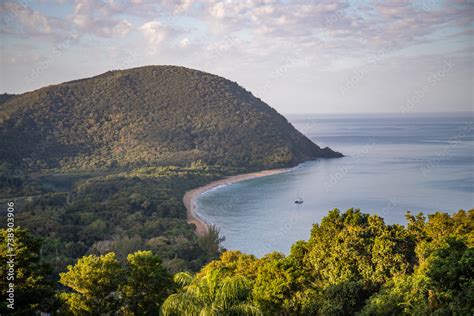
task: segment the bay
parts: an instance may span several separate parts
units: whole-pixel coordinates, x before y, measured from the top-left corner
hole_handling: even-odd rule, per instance
[[[372,114],[342,115],[287,115],[288,119],[295,127],[320,146],[328,146],[343,153],[346,157],[338,159],[323,159],[304,163],[285,173],[240,182],[220,187],[202,194],[197,201],[197,211],[204,220],[217,226],[226,239],[223,245],[226,249],[238,250],[260,256],[272,251],[289,252],[292,242],[308,238],[313,224],[318,222],[332,209],[358,208],[367,213],[381,215],[388,224],[405,224],[405,211],[422,212],[426,214],[442,211],[452,213],[460,209],[468,210],[474,206],[474,178],[474,138],[472,113],[441,113],[436,114],[392,114],[376,115]],[[293,203],[297,195],[305,200],[300,206]]]

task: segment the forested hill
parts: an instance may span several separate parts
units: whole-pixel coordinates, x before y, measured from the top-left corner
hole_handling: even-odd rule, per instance
[[[133,69],[107,72],[98,76],[47,87],[7,99],[0,108],[0,154],[2,161],[29,170],[41,170],[55,168],[61,170],[89,170],[121,168],[133,168],[145,165],[185,165],[195,161],[234,167],[261,168],[288,166],[319,157],[338,157],[342,155],[327,148],[322,149],[299,132],[279,113],[236,83],[218,76],[182,67],[170,66],[149,66]]]

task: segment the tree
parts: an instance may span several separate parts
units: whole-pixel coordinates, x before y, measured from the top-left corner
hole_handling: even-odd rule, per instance
[[[261,315],[260,309],[250,302],[251,287],[249,282],[245,277],[239,276],[224,276],[224,271],[217,269],[201,277],[199,276],[194,277],[188,273],[182,272],[175,275],[174,280],[181,288],[178,293],[170,295],[163,304],[162,311],[164,315],[188,315],[192,316],[197,315]]]
[[[115,253],[109,253],[102,256],[91,255],[83,257],[73,266],[69,265],[66,272],[60,274],[60,283],[73,290],[70,292],[63,292],[60,296],[67,306],[70,311],[75,315],[81,315],[85,313],[96,315],[106,315],[111,314],[119,309],[120,299],[118,289],[123,282],[125,277],[125,271],[116,258]]]
[[[414,273],[395,276],[382,286],[379,292],[370,297],[361,313],[363,315],[418,315],[422,314],[451,315],[469,315],[474,313],[474,282],[472,278],[474,262],[474,251],[472,247],[472,229],[474,225],[472,210],[468,212],[461,211],[451,216],[439,212],[429,216],[429,220],[425,223],[425,218],[420,214],[415,217],[410,214],[407,215],[409,233],[415,238],[418,261]]]
[[[221,269],[221,272],[228,276],[238,275],[243,276],[252,281],[256,279],[258,272],[259,261],[254,255],[244,254],[239,251],[224,251],[218,260],[211,261],[211,262],[201,269],[201,273],[205,274],[210,272],[216,269]]]
[[[332,211],[320,223],[313,226],[310,238],[305,247],[301,245],[292,252],[298,256],[300,263],[298,264],[317,290],[322,293],[323,305],[336,307],[343,313],[352,313],[356,307],[361,307],[358,301],[363,301],[379,290],[382,285],[394,276],[412,272],[415,259],[415,241],[405,228],[399,225],[385,225],[383,219],[374,215],[363,214],[358,210],[350,209],[341,214],[337,209]],[[339,294],[343,292],[347,293],[346,299]]]
[[[0,314],[27,315],[32,314],[36,311],[52,311],[57,303],[54,294],[54,283],[50,275],[51,270],[49,266],[42,262],[40,253],[41,249],[41,240],[36,238],[25,229],[18,227],[10,231],[3,229],[0,230],[0,256],[3,263],[0,272],[0,286],[2,294],[0,305]],[[6,306],[10,303],[7,299],[10,295],[14,295],[14,311]],[[12,294],[10,283],[14,285],[14,293]],[[11,267],[9,261],[13,259]],[[14,242],[11,244],[13,236]]]
[[[129,254],[127,258],[128,264],[127,272],[128,278],[121,291],[125,300],[125,305],[124,309],[136,315],[158,315],[161,304],[169,293],[172,285],[172,281],[171,277],[162,265],[161,259],[150,251],[138,251],[132,254]]]
[[[433,293],[429,286],[430,279],[425,275],[423,266],[410,275],[402,275],[396,276],[390,280],[382,287],[380,291],[370,297],[365,304],[360,314],[362,316],[373,316],[378,315],[382,316],[389,315],[426,315],[431,314],[432,310],[431,306],[434,301]]]
[[[294,309],[291,299],[293,294],[296,290],[296,276],[293,270],[289,266],[283,254],[275,252],[267,255],[260,260],[259,264],[258,273],[253,290],[253,294],[254,298],[265,311],[272,314],[277,313],[282,310],[292,312]]]
[[[447,238],[447,245],[436,250],[433,254],[431,263],[427,275],[430,277],[432,286],[437,295],[440,306],[439,311],[442,314],[469,315],[474,315],[474,248],[469,248],[464,241],[453,238]]]
[[[219,254],[220,248],[221,243],[225,240],[226,237],[220,236],[220,232],[218,228],[214,225],[209,225],[208,230],[206,234],[198,238],[198,244],[201,250],[210,257],[215,257]]]
[[[317,307],[320,315],[353,315],[357,313],[363,305],[366,297],[366,290],[363,283],[360,281],[347,281],[332,285],[324,289],[318,297]]]

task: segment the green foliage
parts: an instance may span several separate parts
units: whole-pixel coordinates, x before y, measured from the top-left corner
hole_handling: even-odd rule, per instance
[[[0,108],[0,158],[24,169],[39,171],[52,168],[63,171],[80,170],[112,170],[153,165],[186,165],[200,160],[201,164],[252,167],[258,168],[290,165],[319,157],[339,157],[340,155],[327,148],[321,149],[298,131],[273,109],[234,82],[207,73],[175,66],[149,66],[133,69],[108,72],[98,76],[47,87],[11,98],[1,97],[0,102],[5,101]]]
[[[61,274],[61,282],[74,291],[62,294],[63,299],[74,313],[111,313],[120,305],[124,313],[154,313],[165,292],[153,296],[154,304],[149,303],[143,295],[140,303],[130,300],[140,291],[137,284],[120,279],[122,272],[134,274],[139,279],[152,272],[148,270],[139,273],[139,268],[128,261],[128,255],[142,250],[151,251],[163,260],[162,265],[143,253],[134,259],[146,265],[159,265],[169,272],[196,271],[220,254],[222,238],[215,227],[211,227],[208,235],[197,237],[193,225],[188,224],[182,199],[184,192],[224,176],[272,167],[288,166],[319,157],[338,157],[342,156],[328,148],[320,148],[299,132],[280,114],[237,84],[220,77],[182,67],[160,66],[109,72],[95,77],[47,87],[25,94],[0,96],[0,198],[12,200],[18,205],[17,220],[35,235],[44,236],[45,241],[41,249],[41,261],[49,263],[54,270],[50,275],[54,278],[69,265],[68,272]],[[259,270],[253,265],[253,258],[241,255],[242,261],[234,267],[242,279],[248,263],[253,283]],[[33,298],[30,308],[38,308]],[[80,283],[73,283],[73,276],[79,278]],[[92,273],[89,280],[84,271]],[[91,279],[99,285],[94,288]],[[118,294],[117,287],[125,292]]]
[[[260,258],[234,251],[223,252],[218,259],[210,262],[194,275],[188,272],[177,272],[172,283],[169,266],[151,251],[138,251],[121,258],[112,253],[84,256],[60,275],[60,283],[68,289],[59,295],[64,305],[60,311],[66,314],[81,315],[158,315],[280,315],[471,315],[474,311],[474,252],[471,241],[474,218],[474,210],[462,211],[452,215],[437,213],[428,217],[408,215],[408,226],[386,225],[380,217],[362,213],[358,210],[351,209],[342,213],[337,210],[331,211],[320,223],[314,225],[309,240],[295,242],[288,257],[278,253],[272,253]],[[25,229],[16,228],[18,268],[17,281],[18,315],[29,314],[39,311],[52,311],[56,310],[51,284],[46,276],[47,271],[40,260],[39,252],[47,246],[31,236]],[[137,234],[138,238],[130,238],[120,241],[122,256],[144,241]],[[204,251],[219,235],[214,227],[214,234],[196,242],[197,251]],[[145,242],[160,250],[166,240],[161,235]],[[6,231],[2,230],[2,257],[6,258]],[[81,214],[81,219],[95,223],[95,218],[86,212]],[[185,265],[177,258],[167,262],[185,269]],[[97,244],[97,251],[106,249],[107,245]],[[1,283],[4,292],[7,284]],[[69,251],[76,248],[69,245]]]
[[[60,283],[70,289],[74,292],[63,292],[60,296],[67,306],[70,312],[76,315],[90,314],[95,315],[110,315],[119,309],[120,304],[119,287],[124,281],[125,275],[125,271],[116,258],[115,253],[110,253],[99,257],[92,255],[83,257],[73,266],[68,266],[68,271],[60,274]]]
[[[418,271],[410,275],[402,275],[396,276],[385,284],[380,291],[371,296],[363,308],[360,314],[363,315],[425,315],[431,313],[430,302],[434,302],[433,294],[430,289],[429,284],[430,280],[422,271]]]
[[[473,314],[474,308],[474,282],[473,278],[474,250],[466,245],[464,241],[450,237],[447,238],[446,244],[435,250],[424,264],[418,267],[413,275],[399,275],[385,284],[381,291],[371,297],[362,311],[362,315],[467,315]]]
[[[2,262],[2,268],[0,271],[0,284],[1,292],[0,311],[2,315],[28,315],[32,314],[36,311],[50,311],[54,309],[56,302],[54,295],[54,284],[53,279],[49,278],[50,270],[49,266],[41,260],[41,241],[30,234],[27,230],[18,227],[11,230],[5,229],[0,229],[0,255]],[[7,307],[11,302],[7,301],[10,293],[10,283],[14,284],[14,310]],[[10,268],[13,268],[12,273],[8,273]]]
[[[43,175],[39,177],[44,186],[60,190],[17,199],[22,211],[17,214],[18,220],[35,234],[48,237],[43,249],[43,256],[54,268],[55,276],[76,259],[86,254],[100,255],[110,252],[115,252],[119,261],[125,262],[128,254],[141,250],[150,250],[159,255],[170,272],[188,270],[195,271],[219,255],[221,238],[216,229],[211,229],[209,236],[199,237],[194,234],[194,226],[186,223],[186,212],[182,200],[185,191],[218,178],[223,174],[229,174],[240,171],[206,166],[198,163],[193,167],[148,167],[125,172],[110,174],[73,174],[69,176]]]
[[[428,222],[421,214],[415,217],[408,214],[408,228],[398,225],[386,225],[381,217],[361,213],[359,210],[350,209],[343,213],[338,210],[331,211],[319,224],[314,224],[309,241],[300,241],[294,244],[288,257],[278,253],[269,254],[259,259],[236,251],[224,252],[219,259],[211,262],[201,270],[194,279],[188,275],[184,278],[178,277],[186,287],[201,279],[215,277],[222,279],[244,276],[251,288],[251,300],[264,314],[273,315],[411,315],[446,314],[463,315],[473,314],[473,249],[470,245],[474,220],[474,211],[461,211],[452,215],[438,213],[429,216]],[[186,291],[175,294],[171,300],[175,306],[185,301]]]
[[[162,265],[160,258],[149,251],[139,251],[127,256],[127,264],[120,264],[114,253],[109,253],[102,256],[96,256],[92,255],[83,257],[73,266],[68,266],[68,271],[60,274],[60,283],[70,289],[70,291],[61,293],[60,297],[63,301],[67,312],[77,315],[113,315],[119,312],[126,315],[158,315],[161,304],[169,293],[172,286],[171,277]]]
[[[162,265],[161,259],[150,251],[140,251],[128,255],[127,261],[128,261],[127,272],[128,278],[121,290],[125,302],[123,312],[133,315],[159,315],[159,308],[164,300],[168,295],[172,286],[172,281],[171,277]]]
[[[397,274],[408,272],[415,257],[413,249],[415,243],[402,227],[398,225],[389,226],[384,224],[383,220],[379,217],[361,213],[360,211],[351,209],[342,214],[336,209],[328,214],[322,221],[320,225],[314,225],[308,245],[309,252],[306,257],[310,268],[315,272],[314,276],[323,287],[353,280],[362,280],[367,287],[377,286]],[[345,260],[340,260],[341,256]]]
[[[253,296],[256,302],[267,312],[276,313],[280,310],[291,310],[292,305],[291,298],[296,284],[295,280],[296,276],[293,270],[289,268],[283,255],[279,253],[272,253],[259,260],[257,275],[253,291]]]
[[[210,257],[214,256],[220,252],[220,245],[225,239],[220,233],[219,229],[214,225],[209,225],[208,230],[206,234],[198,237],[198,244],[205,254],[206,254]]]
[[[188,273],[183,272],[176,274],[174,278],[176,283],[181,287],[177,293],[169,296],[164,303],[162,307],[163,315],[261,315],[260,309],[249,301],[251,290],[250,282],[245,277],[239,276],[227,277],[222,270],[216,269],[207,274],[193,277]]]
[[[322,294],[317,297],[318,302],[317,303],[319,315],[354,315],[362,307],[367,296],[367,292],[362,281],[345,281],[327,287],[322,292]]]
[[[447,314],[462,315],[474,314],[474,248],[469,248],[464,241],[457,239],[449,238],[446,245],[436,250],[433,254],[429,269],[426,274],[431,280],[432,287],[437,294],[439,308],[435,311],[441,315]]]

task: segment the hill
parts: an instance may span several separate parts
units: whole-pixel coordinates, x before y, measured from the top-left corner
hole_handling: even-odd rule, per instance
[[[11,98],[15,96],[14,94],[10,94],[4,93],[5,94],[0,94],[0,106],[4,103]]]
[[[259,169],[294,165],[304,161],[322,157],[328,158],[343,156],[327,148],[322,149],[296,130],[283,116],[236,83],[218,76],[182,67],[170,66],[147,66],[128,70],[112,71],[93,77],[46,87],[10,98],[6,97],[0,109],[0,155],[2,163],[32,171],[54,169],[62,171],[134,168],[149,165],[185,165],[200,160],[206,164]]]

